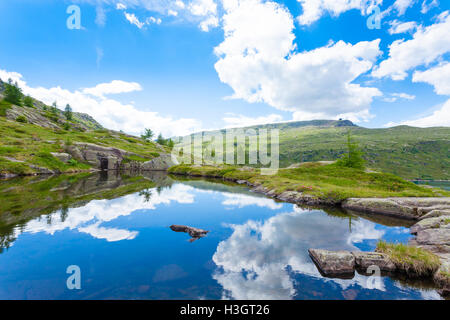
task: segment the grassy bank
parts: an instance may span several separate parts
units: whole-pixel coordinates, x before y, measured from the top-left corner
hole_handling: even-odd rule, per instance
[[[428,276],[433,275],[440,266],[440,262],[439,257],[428,251],[417,247],[405,245],[400,243],[396,244],[380,241],[377,245],[376,251],[387,254],[389,257],[399,269],[404,270],[409,274],[420,276]]]
[[[236,181],[245,180],[256,186],[262,186],[279,194],[288,191],[296,191],[329,202],[340,202],[347,198],[356,197],[423,197],[450,196],[450,192],[439,189],[434,189],[422,187],[391,174],[371,172],[350,168],[341,167],[334,164],[324,165],[317,163],[310,163],[294,169],[280,169],[276,175],[260,175],[260,170],[253,168],[242,168],[231,166],[199,166],[179,165],[169,169],[169,173],[193,176],[220,178]]]

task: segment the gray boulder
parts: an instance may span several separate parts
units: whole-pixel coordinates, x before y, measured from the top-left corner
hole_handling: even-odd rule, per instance
[[[330,277],[353,277],[355,268],[355,258],[353,254],[347,251],[331,251],[320,249],[308,249],[309,254],[321,273],[325,276]]]
[[[355,258],[355,264],[357,268],[365,273],[369,267],[374,266],[379,267],[381,271],[392,272],[396,271],[396,267],[394,263],[390,260],[388,256],[382,253],[374,252],[361,252],[357,251],[352,253]]]
[[[56,158],[61,161],[67,163],[72,158],[70,154],[66,153],[59,153],[54,152],[50,153]]]

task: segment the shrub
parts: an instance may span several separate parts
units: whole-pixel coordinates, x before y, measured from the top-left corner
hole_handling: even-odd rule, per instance
[[[358,169],[364,169],[365,161],[363,158],[363,154],[358,145],[353,139],[351,135],[350,129],[347,133],[347,146],[348,152],[341,157],[341,158],[337,160],[337,164],[340,166]]]
[[[71,128],[70,124],[66,122],[65,124],[64,122],[63,128],[64,130],[69,131]]]
[[[33,100],[30,96],[26,96],[24,99],[24,105],[28,107],[34,108],[33,101]]]
[[[17,117],[16,120],[18,122],[22,123],[26,123],[28,122],[26,117],[22,115],[21,115]]]

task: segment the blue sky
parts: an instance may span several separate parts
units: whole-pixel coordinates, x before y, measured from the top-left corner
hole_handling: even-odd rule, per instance
[[[402,124],[425,126],[450,126],[450,32],[449,1],[423,0],[319,0],[297,0],[275,1],[253,0],[38,0],[4,1],[0,1],[0,28],[3,32],[0,44],[0,78],[17,80],[25,92],[49,104],[56,100],[62,109],[69,102],[74,110],[89,113],[108,128],[139,134],[147,126],[168,136],[209,129],[279,121],[348,118],[365,127],[381,127]],[[81,29],[68,29],[66,9],[74,3],[81,9]],[[368,29],[367,21],[375,11],[375,5],[380,9],[380,29]]]

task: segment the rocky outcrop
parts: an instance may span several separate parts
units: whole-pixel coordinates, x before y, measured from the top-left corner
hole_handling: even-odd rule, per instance
[[[411,227],[411,232],[416,237],[409,241],[409,244],[428,250],[432,252],[439,257],[441,263],[441,267],[434,275],[434,280],[441,288],[441,294],[445,296],[450,294],[450,214],[446,214],[449,210],[433,210],[423,217],[421,220]]]
[[[429,213],[438,210],[450,210],[450,197],[432,198],[419,198],[405,197],[403,198],[349,198],[342,203],[343,208],[359,211],[369,212],[399,217],[399,218],[412,219],[416,220]]]
[[[48,118],[44,116],[39,112],[35,109],[26,107],[19,107],[12,104],[11,108],[6,111],[6,115],[7,119],[15,121],[19,116],[24,116],[27,120],[27,122],[33,124],[46,128],[57,129],[61,129],[57,124],[53,122]]]
[[[59,160],[65,163],[69,162],[71,158],[72,158],[70,154],[66,153],[61,153],[51,152],[51,155],[58,159]]]
[[[129,156],[138,156],[140,155],[117,148],[101,146],[94,144],[77,142],[66,147],[67,153],[77,160],[89,163],[96,168],[102,170],[120,170],[141,171],[162,170],[166,170],[170,167],[176,164],[172,160],[171,155],[165,154],[161,154],[160,156],[145,162],[137,161],[130,161],[126,158]]]

